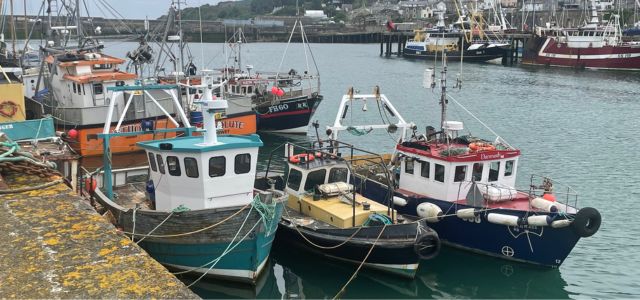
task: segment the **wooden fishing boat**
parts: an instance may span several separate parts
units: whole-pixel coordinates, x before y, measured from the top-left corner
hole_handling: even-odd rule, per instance
[[[222,115],[227,104],[225,100],[214,99],[212,92],[214,86],[212,76],[204,76],[204,85],[194,87],[204,89],[203,97],[199,103],[205,113],[203,117],[204,134],[192,136],[193,130],[187,120],[184,128],[186,135],[182,137],[142,142],[137,144],[146,151],[149,167],[141,182],[134,184],[125,184],[114,192],[112,180],[120,178],[111,171],[109,156],[105,155],[104,191],[95,189],[96,200],[114,215],[114,223],[162,264],[181,273],[193,273],[224,278],[232,280],[255,283],[259,274],[264,270],[282,211],[285,196],[283,192],[274,190],[259,190],[253,188],[257,162],[258,148],[263,144],[257,135],[238,136],[230,135],[217,136],[216,118]],[[138,133],[110,133],[107,127],[100,137],[104,138],[105,153],[109,153],[109,137]],[[112,89],[117,92],[137,88],[124,86]],[[140,89],[166,88],[166,85],[156,86],[136,87]]]
[[[394,210],[365,197],[355,191],[353,185],[349,184],[351,175],[350,163],[321,146],[307,148],[299,145],[287,144],[287,174],[270,183],[278,189],[285,191],[289,196],[279,225],[277,243],[297,246],[326,257],[364,265],[366,267],[410,278],[414,277],[422,259],[434,258],[439,251],[440,243],[437,234],[429,228],[424,220],[398,218]],[[275,179],[266,176],[257,181],[257,187],[266,185],[268,180]],[[333,143],[332,150],[348,148],[346,144]],[[362,151],[352,147],[349,151]]]

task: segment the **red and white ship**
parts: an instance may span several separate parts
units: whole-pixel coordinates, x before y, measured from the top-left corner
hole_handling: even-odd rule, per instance
[[[522,63],[532,65],[557,66],[579,68],[622,70],[631,70],[640,71],[640,42],[623,40],[623,38],[618,15],[612,15],[612,20],[604,24],[600,24],[594,2],[592,1],[592,9],[591,20],[584,26],[577,28],[566,28],[550,26],[544,27],[535,27],[535,37],[528,42],[525,47]]]

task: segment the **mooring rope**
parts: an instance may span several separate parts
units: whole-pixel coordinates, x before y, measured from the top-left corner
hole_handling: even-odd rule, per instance
[[[238,230],[221,255],[214,259],[200,266],[192,268],[191,269],[172,273],[172,274],[176,275],[188,273],[204,267],[210,264],[212,264],[207,271],[202,274],[198,279],[191,283],[188,287],[196,283],[204,277],[220,260],[223,257],[238,246],[255,228],[259,222],[256,222],[252,228],[247,232],[239,242],[234,245],[233,244],[249,218],[252,209],[251,208]]]
[[[174,234],[159,235],[145,234],[140,234],[132,232],[122,232],[128,235],[143,237],[164,238],[174,237],[185,236],[197,233],[211,229],[222,224],[237,215],[251,205],[251,203],[248,203],[238,211],[217,223],[208,226],[194,231],[182,233]],[[135,208],[134,213],[135,215]]]
[[[350,278],[341,289],[333,298],[334,299],[338,299],[343,294],[347,287],[357,275],[372,252],[382,234],[386,228],[387,224],[384,224],[379,234],[367,253],[365,257],[356,270]]]

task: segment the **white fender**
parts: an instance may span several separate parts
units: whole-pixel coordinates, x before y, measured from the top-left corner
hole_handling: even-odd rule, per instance
[[[556,228],[563,228],[568,226],[572,223],[570,222],[572,221],[565,219],[561,220],[556,220],[551,223],[551,227]]]
[[[397,196],[393,196],[393,200],[394,206],[399,206],[403,207],[406,206],[407,202],[407,200],[403,198]]]
[[[557,212],[558,210],[557,205],[556,207],[555,202],[549,201],[545,199],[538,197],[535,198],[531,200],[531,205],[534,207],[547,212]]]
[[[518,226],[518,221],[519,217],[511,215],[500,214],[496,213],[489,213],[487,216],[487,220],[492,223],[501,225],[512,226]]]
[[[530,216],[527,218],[527,222],[529,225],[540,226],[547,226],[551,224],[551,217],[546,215],[538,215],[534,216]]]
[[[459,218],[464,219],[473,219],[476,217],[474,208],[468,208],[466,209],[460,209],[456,211],[456,214]]]
[[[439,221],[442,215],[442,210],[436,205],[432,203],[425,202],[420,204],[419,204],[416,209],[417,211],[417,215],[421,217],[426,219],[427,223],[428,222],[434,223]]]

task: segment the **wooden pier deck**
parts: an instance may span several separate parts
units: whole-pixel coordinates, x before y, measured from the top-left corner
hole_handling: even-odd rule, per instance
[[[57,178],[44,178],[12,172],[3,174],[3,181],[12,192],[0,191],[0,266],[0,298],[199,298],[176,278],[135,244],[121,234],[86,202],[71,191],[63,182],[35,190],[15,193],[16,189],[26,189],[53,181]]]

